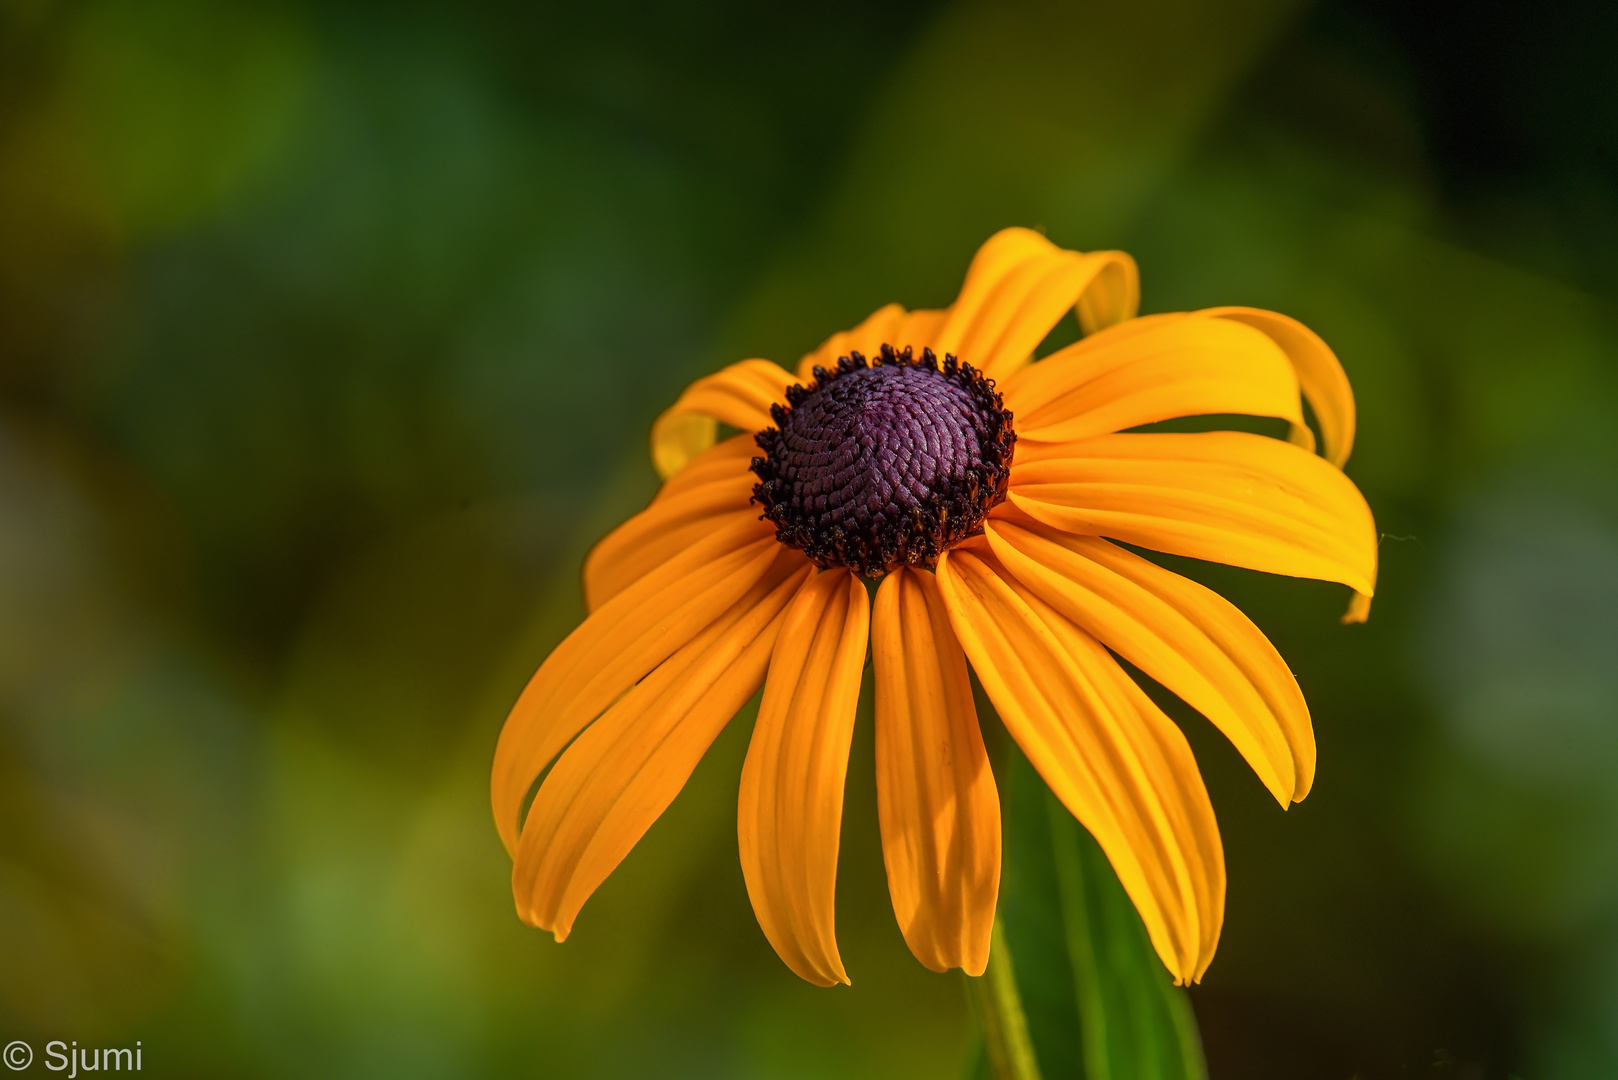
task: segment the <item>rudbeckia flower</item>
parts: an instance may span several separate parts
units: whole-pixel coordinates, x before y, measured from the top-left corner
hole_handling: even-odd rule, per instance
[[[1139,548],[1348,585],[1357,594],[1344,621],[1364,620],[1376,572],[1376,534],[1366,501],[1341,471],[1354,435],[1352,394],[1337,359],[1313,332],[1283,315],[1241,307],[1135,318],[1139,277],[1127,254],[1062,251],[1034,231],[1008,229],[978,250],[956,302],[942,311],[884,307],[802,359],[794,374],[766,360],[744,360],[693,383],[653,425],[651,455],[664,483],[648,507],[599,542],[583,567],[588,617],[544,661],[512,709],[496,747],[491,796],[521,919],[565,939],[583,904],[669,804],[727,721],[763,687],[740,785],[737,831],[746,886],[763,933],[793,972],[820,986],[849,981],[834,938],[834,895],[846,767],[867,655],[874,675],[876,778],[882,846],[894,912],[911,951],[928,968],[982,974],[988,957],[1000,872],[1000,806],[970,687],[969,664],[1012,737],[1053,792],[1100,843],[1176,982],[1201,978],[1222,929],[1226,869],[1212,807],[1185,737],[1118,662],[1122,658],[1202,713],[1228,737],[1284,808],[1309,792],[1317,756],[1308,712],[1294,677],[1267,638],[1227,600],[1137,554]],[[1132,430],[1181,416],[1277,417],[1291,424],[1289,440],[1233,431],[1169,433]],[[1086,334],[1035,363],[1035,349],[1070,308]],[[1302,411],[1307,398],[1320,433],[1321,455]]]

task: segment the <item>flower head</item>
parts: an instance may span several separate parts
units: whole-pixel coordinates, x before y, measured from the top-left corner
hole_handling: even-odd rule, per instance
[[[906,564],[933,569],[945,550],[980,532],[986,513],[1005,499],[1016,434],[1001,398],[979,372],[948,354],[941,365],[929,347],[917,359],[908,345],[901,354],[885,343],[870,364],[858,350],[840,358],[834,371],[817,366],[810,386],[787,387],[787,406],[771,405],[771,416],[777,426],[758,433],[755,440],[766,456],[752,460],[751,469],[760,479],[753,497],[777,528],[777,540],[801,550],[823,568],[843,566],[872,579]]]
[[[766,360],[745,360],[693,383],[653,426],[652,457],[665,482],[649,506],[597,544],[584,566],[588,618],[545,659],[510,714],[496,750],[491,793],[520,917],[565,939],[583,903],[673,799],[719,731],[762,685],[764,691],[741,780],[737,833],[748,892],[765,935],[795,973],[822,986],[848,981],[835,941],[833,904],[845,771],[867,652],[875,670],[877,799],[890,894],[907,944],[928,968],[984,971],[1000,870],[1000,808],[971,693],[969,663],[1010,733],[1050,788],[1099,841],[1177,982],[1200,979],[1218,943],[1226,887],[1222,849],[1207,793],[1184,736],[1120,666],[1120,656],[1196,708],[1228,736],[1283,807],[1307,795],[1316,765],[1310,717],[1294,678],[1264,635],[1225,599],[1116,543],[1271,572],[1343,582],[1356,592],[1345,621],[1364,620],[1376,577],[1375,530],[1364,499],[1340,470],[1353,441],[1353,400],[1338,360],[1313,332],[1283,315],[1240,307],[1136,318],[1137,275],[1127,254],[1065,252],[1030,230],[1007,229],[977,252],[956,303],[939,312],[885,307],[804,358],[795,375]],[[1142,433],[1131,429],[1180,416],[1275,416],[1291,424],[1288,442],[1240,432]],[[1036,363],[1033,351],[1070,308],[1086,336]],[[1300,399],[1309,400],[1322,436],[1320,457]],[[549,766],[525,818],[522,802]],[[743,433],[717,441],[721,422]]]

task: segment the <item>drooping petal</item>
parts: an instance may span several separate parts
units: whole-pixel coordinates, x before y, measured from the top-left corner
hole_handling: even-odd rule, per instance
[[[1295,370],[1303,393],[1310,403],[1321,431],[1322,455],[1341,469],[1349,458],[1354,441],[1356,421],[1355,404],[1350,383],[1337,357],[1319,336],[1297,320],[1274,312],[1244,307],[1222,307],[1205,310],[1203,314],[1252,326],[1269,336],[1284,351]],[[1312,440],[1299,438],[1300,444],[1313,450]]]
[[[1006,406],[1015,413],[1019,441],[1050,443],[1074,441],[1178,417],[1221,414],[1275,416],[1303,426],[1298,380],[1286,355],[1271,338],[1247,325],[1225,319],[1184,316],[1135,320],[1084,339],[1023,370],[1009,380],[1004,391]]]
[[[940,560],[937,577],[954,628],[980,680],[1009,731],[1050,788],[1099,842],[1141,915],[1156,950],[1178,983],[1198,980],[1215,951],[1223,916],[1225,873],[1217,827],[1199,771],[1182,734],[1094,639],[1006,572],[981,540],[955,549]]]
[[[566,749],[541,786],[524,822],[513,869],[513,888],[520,916],[529,924],[552,931],[559,942],[568,936],[579,909],[677,795],[711,742],[763,681],[785,608],[811,572],[806,560],[789,558],[784,550],[761,579],[699,634],[628,691]]]
[[[742,517],[682,552],[656,573],[642,578],[599,608],[554,649],[533,676],[509,714],[497,744],[490,784],[495,821],[509,852],[516,853],[521,805],[534,779],[574,736],[641,678],[690,641],[751,588],[765,574],[781,550],[770,524]]]
[[[1117,434],[1045,448],[1034,446],[1012,466],[1009,502],[1032,518],[1075,534],[1105,536],[1151,549],[1285,575],[1339,581],[1368,596],[1374,590],[1377,538],[1370,510],[1356,487],[1336,468],[1315,455],[1280,440],[1238,432],[1209,432],[1192,434]]]
[[[1132,257],[1121,251],[1091,252],[1092,257],[1103,262],[1100,268],[1074,304],[1077,320],[1083,333],[1091,334],[1136,317],[1140,295],[1138,268]]]
[[[823,986],[849,981],[837,950],[834,919],[835,884],[846,767],[869,631],[869,601],[863,585],[853,574],[841,569],[822,573],[805,585],[788,609],[772,655],[765,688],[741,780],[738,820],[739,848],[748,893],[762,929],[782,960],[804,980]]]
[[[1310,403],[1321,431],[1322,455],[1341,469],[1346,463],[1352,450],[1356,429],[1356,410],[1351,385],[1337,357],[1319,336],[1297,320],[1270,311],[1241,307],[1210,308],[1208,314],[1245,323],[1265,332],[1286,352],[1296,371],[1304,395]],[[1364,623],[1368,618],[1372,598],[1369,593],[1356,592],[1341,620],[1345,624]],[[1312,432],[1301,424],[1293,424],[1292,440],[1307,449],[1315,449]]]
[[[771,425],[770,405],[785,402],[785,389],[794,382],[792,375],[771,361],[752,359],[734,363],[714,374],[695,380],[654,423],[651,437],[651,450],[654,466],[665,480],[679,472],[695,457],[715,444],[719,421],[746,432],[754,432]]]
[[[648,508],[630,518],[597,544],[585,561],[583,577],[587,609],[593,612],[624,589],[717,530],[744,519],[759,517],[757,509],[749,506],[756,478],[748,469],[748,460],[734,452],[735,446],[751,444],[750,436],[738,436],[710,449],[663,486],[673,491],[661,491]]]
[[[998,797],[978,723],[964,653],[956,639],[934,577],[930,573],[903,568],[887,574],[878,591],[874,608],[872,647],[875,674],[877,794],[885,865],[895,913],[910,950],[926,967],[941,972],[959,966],[969,975],[981,975],[987,962],[1000,874],[1000,817]]]
[[[1132,258],[1123,252],[1080,253],[1063,250],[1032,230],[1011,227],[996,234],[980,248],[968,270],[965,282],[932,346],[940,353],[953,353],[995,380],[1005,379],[1030,359],[1034,350],[1069,308],[1073,308],[1087,333],[1132,317],[1138,304],[1138,272]]]
[[[1212,591],[1098,537],[1073,536],[1034,522],[989,521],[985,530],[990,546],[1002,564],[1042,600],[1208,717],[1233,743],[1283,807],[1306,796],[1313,779],[1316,750],[1308,709],[1294,677],[1264,634],[1233,605]]]

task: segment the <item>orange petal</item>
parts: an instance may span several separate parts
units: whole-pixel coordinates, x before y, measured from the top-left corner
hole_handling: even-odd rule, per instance
[[[794,382],[791,374],[769,360],[754,359],[741,361],[693,382],[669,409],[660,415],[653,425],[651,440],[652,459],[659,475],[666,479],[676,474],[699,454],[715,444],[719,421],[746,432],[755,432],[771,425],[770,405],[785,402],[784,390]]]
[[[877,794],[885,862],[891,897],[901,930],[915,957],[935,972],[961,966],[968,975],[982,975],[987,962],[1000,874],[1000,817],[998,797],[978,723],[964,655],[952,629],[933,574],[902,568],[887,575],[878,591],[874,608],[872,648],[875,674]]]
[[[1004,389],[1006,406],[1014,412],[1020,442],[1069,442],[1177,417],[1222,414],[1239,414],[1282,417],[1303,428],[1298,382],[1288,358],[1272,339],[1249,326],[1223,319],[1186,316],[1135,320],[1084,339],[1019,372]]]
[[[796,369],[798,381],[806,385],[814,379],[813,370],[817,365],[833,370],[839,358],[857,350],[868,357],[873,354],[885,343],[898,346],[894,336],[906,321],[906,310],[897,304],[888,304],[880,308],[851,330],[837,332],[801,359]]]
[[[750,442],[749,436],[739,436],[722,446],[713,447],[665,485],[678,488],[672,494],[660,493],[649,507],[622,524],[594,547],[585,561],[583,577],[587,609],[592,612],[626,588],[718,529],[745,519],[758,519],[759,513],[750,503],[756,478],[747,468],[747,460],[729,452],[732,442]]]
[[[509,852],[516,852],[520,807],[536,777],[576,734],[635,683],[696,636],[754,585],[782,552],[769,523],[743,518],[722,528],[669,561],[659,572],[642,578],[595,611],[549,655],[526,686],[507,719],[497,744],[490,791],[497,826]]]
[[[894,347],[901,350],[911,346],[918,354],[922,348],[936,348],[937,339],[949,315],[947,310],[922,309],[909,312],[904,322],[895,333]]]
[[[947,312],[932,310],[906,311],[897,304],[889,304],[874,313],[854,329],[835,334],[815,350],[803,357],[797,368],[798,382],[808,385],[814,378],[814,367],[834,368],[839,358],[857,351],[868,357],[875,355],[883,344],[888,344],[901,351],[907,347],[913,348],[918,355],[923,348],[931,346]]]
[[[987,522],[986,536],[999,561],[1042,600],[1198,710],[1224,732],[1283,806],[1305,797],[1312,783],[1317,752],[1308,710],[1294,677],[1264,634],[1236,608],[1214,592],[1100,538],[1069,535],[1039,523]]]
[[[1295,369],[1304,395],[1310,403],[1321,431],[1322,455],[1342,469],[1350,455],[1356,432],[1356,411],[1351,385],[1337,357],[1319,336],[1297,320],[1273,312],[1243,307],[1213,308],[1204,313],[1245,323],[1265,332],[1286,352]],[[1341,620],[1344,624],[1364,623],[1368,618],[1371,602],[1370,594],[1356,592]],[[1313,434],[1303,423],[1294,423],[1290,440],[1310,450],[1315,449]]]
[[[1158,954],[1179,983],[1199,979],[1215,951],[1223,916],[1225,873],[1217,826],[1197,767],[1181,731],[1139,689],[1100,644],[1004,570],[983,546],[956,548],[940,560],[937,578],[957,636],[1008,730],[1057,797],[1096,838],[1141,915]]]
[[[718,443],[694,457],[682,470],[664,481],[654,496],[654,503],[683,493],[692,488],[718,480],[749,473],[751,460],[760,453],[752,433],[741,433]]]
[[[968,270],[963,287],[933,345],[939,353],[953,353],[991,378],[1004,380],[1030,359],[1034,350],[1069,308],[1074,308],[1086,332],[1133,317],[1138,301],[1138,273],[1131,257],[1121,252],[1080,253],[1062,250],[1034,231],[1011,227],[993,236],[980,248]]]
[[[1321,431],[1323,456],[1341,469],[1350,455],[1355,435],[1356,418],[1354,398],[1349,381],[1337,357],[1319,336],[1297,320],[1270,311],[1241,307],[1220,307],[1199,313],[1245,324],[1264,332],[1284,351],[1295,370],[1303,393],[1310,403]],[[1312,438],[1305,442],[1299,441],[1312,450]]]
[[[719,731],[761,685],[787,604],[811,572],[807,563],[782,554],[739,600],[625,694],[567,748],[543,782],[524,823],[513,869],[513,890],[523,921],[552,931],[559,942],[567,937],[582,905],[673,800]]]
[[[1313,454],[1279,440],[1235,431],[1189,434],[1117,434],[1048,447],[1035,447],[1011,469],[1009,502],[1033,518],[1074,534],[1106,536],[1151,549],[1286,575],[1339,581],[1366,595],[1373,593],[1376,564],[1376,533],[1371,513],[1359,491],[1338,469]]]
[[[782,960],[804,980],[824,986],[848,982],[835,942],[834,897],[845,774],[869,632],[869,603],[863,583],[845,569],[820,574],[803,587],[788,610],[774,650],[741,781],[738,820],[741,861],[748,892],[762,929]]]

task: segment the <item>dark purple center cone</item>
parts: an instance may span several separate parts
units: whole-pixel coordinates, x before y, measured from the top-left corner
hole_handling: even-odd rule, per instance
[[[788,405],[771,408],[776,425],[757,434],[756,441],[766,456],[753,458],[752,470],[760,479],[753,497],[776,527],[778,541],[800,549],[821,567],[844,566],[871,578],[905,564],[933,569],[942,551],[979,531],[987,512],[1005,498],[1015,434],[1000,396],[977,370],[947,354],[941,365],[929,348],[918,358],[885,345],[869,362],[858,351],[840,359],[835,370],[816,367],[814,384],[787,390]]]

